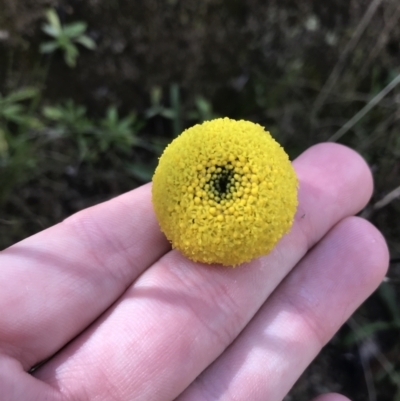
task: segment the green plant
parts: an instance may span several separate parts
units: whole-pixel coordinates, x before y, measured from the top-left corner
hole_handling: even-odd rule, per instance
[[[53,106],[45,106],[42,110],[42,115],[54,125],[54,130],[57,136],[80,135],[94,132],[94,125],[91,120],[87,116],[87,111],[85,107],[80,105],[76,105],[73,100],[69,99],[67,101]]]
[[[99,147],[101,151],[105,151],[115,144],[122,151],[129,149],[136,144],[136,134],[141,125],[137,120],[137,117],[135,113],[129,113],[126,117],[122,118],[119,117],[117,108],[115,106],[111,106],[106,110],[106,115],[100,122],[100,127],[97,131],[98,135]]]
[[[47,125],[51,124],[51,129],[47,128],[47,134],[54,138],[68,138],[77,141],[80,151],[81,157],[87,160],[97,159],[99,153],[105,152],[112,148],[116,148],[120,151],[127,153],[131,151],[132,146],[138,146],[149,148],[143,141],[138,139],[136,135],[143,126],[143,122],[138,119],[136,113],[133,112],[124,117],[119,116],[117,108],[113,105],[108,108],[104,117],[99,120],[92,120],[87,117],[87,111],[85,107],[74,103],[70,98],[65,102],[57,105],[43,107],[42,114],[48,121]]]
[[[161,87],[155,86],[151,89],[150,96],[150,100],[151,106],[146,110],[145,115],[146,119],[150,119],[158,115],[168,119],[174,118],[174,113],[172,109],[163,106],[162,101],[163,92]]]
[[[33,98],[38,94],[38,90],[35,88],[29,87],[31,88],[26,88],[15,91],[6,96],[2,96],[0,93],[0,123],[4,123],[3,124],[11,122],[17,124],[30,124],[37,120],[35,120],[30,116],[22,102],[29,100]]]
[[[96,43],[88,36],[84,34],[88,26],[85,22],[79,21],[64,25],[62,25],[58,16],[54,9],[49,9],[46,13],[47,22],[42,25],[43,32],[55,39],[53,40],[45,42],[40,45],[40,52],[45,54],[54,52],[57,50],[61,50],[64,54],[64,59],[67,65],[72,68],[75,67],[77,58],[80,53],[76,44],[79,44],[90,50],[94,50],[96,47]]]
[[[212,104],[202,96],[196,96],[194,100],[195,109],[187,112],[182,108],[182,104],[179,86],[175,83],[170,85],[169,90],[169,99],[170,107],[165,107],[162,103],[163,94],[162,89],[158,86],[153,87],[150,94],[150,98],[151,106],[145,111],[145,116],[148,120],[156,116],[160,116],[172,121],[172,130],[175,137],[182,133],[183,127],[183,123],[186,119],[201,122],[214,119],[219,116],[213,112]]]
[[[393,329],[400,330],[400,310],[399,310],[396,298],[396,294],[393,288],[390,284],[384,282],[380,286],[378,290],[379,297],[386,308],[390,316],[390,319],[386,321],[376,321],[364,324],[358,327],[347,336],[344,341],[345,346],[352,345],[357,342],[363,341],[370,338],[379,332]]]
[[[14,187],[29,178],[34,170],[36,163],[36,158],[34,154],[32,143],[32,139],[34,132],[42,127],[41,121],[33,115],[32,111],[27,107],[26,102],[34,100],[38,93],[37,89],[32,87],[28,87],[11,92],[6,96],[0,95],[0,167],[1,171],[0,180],[0,204],[4,202]]]
[[[165,107],[162,103],[162,98],[163,94],[162,89],[158,86],[153,87],[150,94],[151,107],[148,108],[145,113],[145,118],[150,119],[156,116],[160,116],[172,121],[172,130],[175,137],[179,135],[182,131],[182,118],[180,92],[178,84],[171,84],[169,89],[169,93],[170,107]]]
[[[195,110],[194,110],[187,115],[191,119],[198,120],[199,122],[203,122],[209,120],[211,120],[218,117],[218,115],[217,114],[213,112],[212,104],[206,99],[202,96],[196,96],[195,101]]]
[[[80,160],[88,160],[96,157],[90,142],[90,137],[93,137],[96,129],[93,121],[86,116],[87,112],[85,106],[77,105],[70,99],[63,103],[53,106],[47,106],[43,108],[42,113],[44,117],[48,120],[47,125],[51,127],[51,129],[47,128],[46,132],[48,137],[55,138],[69,138],[78,145]]]
[[[13,151],[26,137],[25,130],[29,128],[36,128],[40,127],[40,121],[32,115],[23,103],[34,98],[39,91],[35,88],[26,88],[15,91],[6,96],[0,95],[0,158],[3,162],[9,156],[9,151]],[[16,135],[19,133],[19,137]]]

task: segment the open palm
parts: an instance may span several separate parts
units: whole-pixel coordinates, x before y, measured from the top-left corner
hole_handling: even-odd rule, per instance
[[[387,247],[380,233],[365,220],[353,216],[368,202],[372,189],[372,179],[367,165],[356,153],[340,145],[322,144],[311,148],[293,162],[300,182],[298,210],[293,228],[269,255],[234,269],[193,263],[172,249],[159,229],[152,209],[150,184],[112,200],[78,213],[61,223],[7,249],[0,254],[0,397],[2,401],[41,400],[57,401],[144,400],[149,401],[281,400],[314,357],[351,314],[378,285],[385,273],[388,261]],[[40,361],[46,361],[32,373],[27,372]],[[327,395],[325,399],[338,400],[340,395]]]

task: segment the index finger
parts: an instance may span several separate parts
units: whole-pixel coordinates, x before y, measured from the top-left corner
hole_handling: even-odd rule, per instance
[[[26,369],[53,354],[85,328],[116,300],[135,279],[142,272],[169,250],[169,244],[160,231],[149,200],[151,188],[149,184],[111,200],[76,214],[57,225],[39,233],[5,250],[0,253],[0,311],[0,352],[19,360]]]

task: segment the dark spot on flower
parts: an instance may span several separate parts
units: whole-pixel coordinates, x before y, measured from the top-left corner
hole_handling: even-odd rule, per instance
[[[217,199],[218,202],[223,199],[225,199],[227,194],[231,192],[231,187],[234,183],[234,170],[224,166],[216,166],[216,171],[212,174],[211,178],[207,183],[210,187],[210,193],[216,195],[220,199]]]

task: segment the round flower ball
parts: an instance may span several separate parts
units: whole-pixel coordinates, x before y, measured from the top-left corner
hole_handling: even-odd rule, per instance
[[[297,207],[297,193],[298,181],[294,170],[285,151],[262,126],[248,121],[219,118],[190,127],[165,148],[153,177],[152,197],[155,213],[161,229],[174,248],[178,249],[191,260],[211,264],[215,263],[233,266],[243,263],[270,252],[282,236],[290,230]]]

